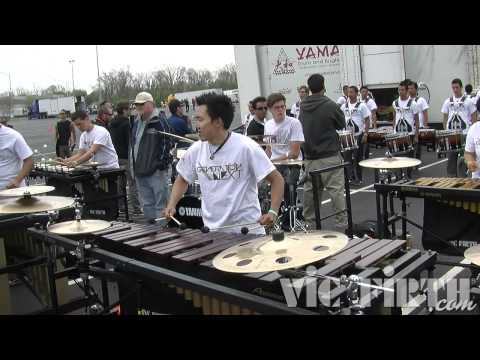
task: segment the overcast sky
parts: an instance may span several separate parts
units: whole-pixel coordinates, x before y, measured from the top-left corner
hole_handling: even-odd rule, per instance
[[[19,88],[33,89],[34,87],[42,89],[54,84],[60,84],[71,90],[72,84],[72,74],[69,60],[74,58],[74,79],[75,87],[91,91],[97,80],[97,69],[95,45],[0,45],[0,93],[6,92],[9,88],[8,77],[1,73],[11,73],[12,90]],[[214,71],[229,63],[234,63],[234,51],[232,45],[98,45],[100,73],[129,68],[133,73],[157,71],[166,65],[191,67],[197,69],[206,69]]]

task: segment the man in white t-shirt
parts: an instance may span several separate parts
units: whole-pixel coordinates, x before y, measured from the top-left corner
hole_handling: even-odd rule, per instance
[[[370,128],[376,128],[377,126],[376,121],[377,123],[377,109],[378,109],[377,105],[375,101],[369,94],[369,90],[367,86],[362,86],[360,89],[361,101],[365,103],[371,114],[370,117]]]
[[[472,178],[480,178],[480,122],[475,122],[469,129],[467,134],[464,155],[465,161],[467,164],[468,170],[472,171]]]
[[[25,141],[22,135],[15,130],[7,126],[0,124],[0,190],[21,187],[26,185],[24,179],[29,173],[33,167],[33,153],[32,151]]]
[[[304,98],[305,99],[309,94],[309,90],[307,86],[305,85],[301,85],[298,89],[299,99],[297,102],[292,105],[290,112],[291,115],[297,119],[298,119],[300,112],[300,105]]]
[[[349,173],[349,177],[354,185],[362,185],[362,167],[360,167],[359,162],[363,160],[364,150],[364,146],[367,142],[368,133],[370,126],[370,111],[365,103],[358,100],[358,88],[355,86],[350,86],[348,92],[348,102],[342,105],[341,108],[345,115],[346,123],[346,130],[352,130],[356,139],[358,148],[352,151],[345,151],[345,160],[350,162],[353,165],[347,169]]]
[[[344,85],[342,89],[343,93],[344,94],[337,99],[337,103],[340,107],[341,106],[347,102],[348,98],[348,90],[349,86],[348,85]]]
[[[428,112],[429,106],[426,100],[422,97],[418,95],[418,84],[412,81],[408,86],[408,92],[410,97],[416,102],[416,106],[418,111],[419,123],[419,128],[428,128],[428,119],[429,121]]]
[[[230,98],[224,95],[208,93],[197,98],[197,109],[196,116],[200,139],[191,146],[177,164],[178,175],[173,186],[168,204],[165,210],[165,217],[170,218],[176,214],[176,206],[190,184],[198,178],[202,195],[202,216],[204,224],[212,231],[216,230],[235,233],[240,233],[242,225],[258,222],[262,225],[272,225],[276,219],[283,195],[283,189],[284,183],[281,175],[275,168],[261,147],[251,139],[243,135],[227,131],[233,119],[234,109]],[[259,202],[257,184],[264,179],[271,183],[271,208],[267,214],[262,215]],[[254,226],[249,228],[251,233],[260,234],[265,234],[264,227]]]
[[[59,159],[57,160],[68,166],[76,166],[90,160],[99,163],[98,169],[119,168],[118,157],[113,144],[110,134],[107,129],[98,125],[94,125],[85,111],[77,111],[72,116],[72,120],[74,123],[82,132],[79,143],[79,151],[74,155],[65,159]]]
[[[476,106],[473,103],[470,98],[463,94],[463,85],[461,79],[453,79],[451,84],[453,95],[449,98],[446,99],[442,107],[444,129],[455,130],[462,130],[463,134],[466,135],[472,123],[476,122],[477,118]],[[448,177],[456,177],[458,168],[457,163],[459,154],[456,152],[448,152],[447,173]]]

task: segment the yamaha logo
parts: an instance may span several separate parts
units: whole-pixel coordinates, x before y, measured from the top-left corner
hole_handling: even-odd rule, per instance
[[[180,216],[195,217],[202,217],[202,213],[201,208],[180,207],[179,207],[178,212]]]

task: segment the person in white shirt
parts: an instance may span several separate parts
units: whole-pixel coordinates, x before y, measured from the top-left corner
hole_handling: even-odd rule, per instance
[[[472,123],[476,122],[477,118],[476,106],[473,103],[470,98],[463,94],[463,85],[460,79],[457,78],[451,81],[451,85],[453,96],[446,99],[442,107],[441,111],[443,114],[443,121],[444,129],[455,130],[462,130],[463,134],[466,135]],[[457,177],[457,170],[458,152],[448,152],[447,175],[450,177]]]
[[[480,178],[480,122],[475,122],[469,129],[467,134],[464,155],[465,161],[467,165],[468,170],[472,172],[472,178]]]
[[[79,151],[74,155],[65,159],[56,159],[60,162],[68,166],[76,166],[90,160],[99,163],[98,169],[119,168],[118,157],[113,144],[110,134],[107,129],[98,125],[94,125],[85,111],[76,111],[71,118],[74,123],[82,132],[79,143]]]
[[[306,85],[302,85],[298,88],[299,100],[291,106],[290,114],[294,117],[298,119],[300,112],[300,105],[304,98],[306,98],[309,94],[309,90],[307,86]]]
[[[362,86],[360,89],[361,99],[366,105],[370,112],[370,128],[377,128],[377,109],[378,109],[377,105],[375,101],[370,95],[370,94],[369,90],[367,86]],[[370,151],[370,147],[368,141],[364,146],[364,157],[365,159],[369,159]]]
[[[370,126],[370,111],[365,103],[358,100],[358,88],[355,86],[350,86],[348,92],[349,99],[347,103],[343,104],[340,109],[345,113],[346,125],[346,130],[353,130],[356,140],[358,148],[353,151],[347,151],[345,155],[345,160],[353,164],[347,170],[353,185],[362,185],[362,167],[360,167],[359,162],[363,160],[364,150],[364,146],[367,142],[368,133]]]
[[[33,153],[20,133],[13,129],[0,123],[0,190],[8,189],[26,186],[24,178],[28,175],[33,167]]]
[[[197,108],[196,117],[199,128],[200,140],[194,143],[186,152],[177,165],[178,175],[173,186],[170,198],[165,211],[165,217],[170,218],[176,214],[176,206],[188,187],[188,183],[192,184],[198,178],[202,195],[202,216],[204,225],[213,230],[236,233],[240,233],[242,225],[258,222],[262,225],[272,225],[276,219],[283,195],[284,182],[281,175],[275,168],[261,147],[251,139],[243,135],[228,131],[234,117],[234,109],[231,100],[228,96],[211,93],[197,97]],[[267,214],[262,215],[259,202],[257,184],[264,179],[271,183],[271,208]],[[257,234],[265,234],[264,227],[254,226],[249,232]],[[235,226],[227,228],[219,229],[226,226]]]
[[[477,96],[477,94],[474,94],[473,91],[473,86],[471,84],[467,84],[466,86],[465,84],[465,92],[468,98],[469,97],[471,99],[474,104],[476,104]]]
[[[429,115],[428,112],[429,106],[426,100],[422,97],[418,95],[418,84],[412,81],[408,86],[408,92],[410,97],[415,100],[417,106],[419,121],[419,128],[428,128]]]
[[[342,89],[343,93],[343,95],[337,99],[337,103],[340,107],[341,106],[347,102],[348,98],[348,90],[349,86],[348,85],[344,85]]]

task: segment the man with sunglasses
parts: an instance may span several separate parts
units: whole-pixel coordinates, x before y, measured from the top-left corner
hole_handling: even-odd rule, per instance
[[[113,112],[113,106],[110,102],[104,101],[99,106],[99,107],[96,119],[95,118],[94,124],[105,128],[109,131],[109,126],[110,122],[113,117],[114,113]]]
[[[254,110],[254,115],[248,126],[246,133],[247,136],[262,136],[264,133],[265,122],[266,116],[268,109],[267,105],[266,98],[262,96],[258,96],[252,100],[252,106]]]

